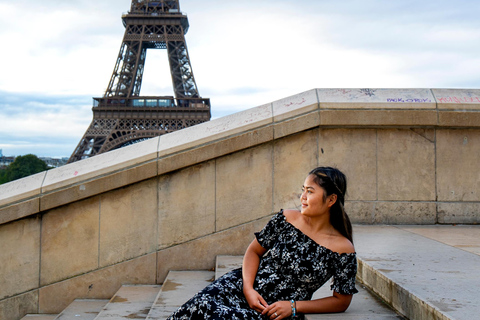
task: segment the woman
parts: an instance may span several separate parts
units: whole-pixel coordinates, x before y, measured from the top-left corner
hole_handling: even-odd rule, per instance
[[[345,175],[337,169],[328,167],[319,167],[310,172],[303,185],[301,199],[301,211],[291,210],[281,211],[274,216],[261,232],[255,234],[256,238],[252,241],[245,254],[242,268],[229,272],[198,293],[167,319],[169,320],[192,319],[290,319],[305,313],[321,313],[342,312],[347,309],[355,292],[356,258],[352,237],[352,228],[348,217],[344,210],[344,200],[347,184]],[[333,276],[332,296],[311,301],[312,294]]]

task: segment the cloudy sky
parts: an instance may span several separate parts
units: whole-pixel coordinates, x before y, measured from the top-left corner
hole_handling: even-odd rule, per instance
[[[189,53],[200,96],[211,98],[213,118],[219,117],[253,107],[314,88],[480,88],[480,0],[247,0],[181,0],[181,10],[189,15],[190,29],[186,36]],[[92,120],[92,97],[102,96],[108,84],[124,33],[120,15],[130,9],[131,0],[78,0],[72,1],[50,0],[0,0],[0,147],[5,155],[35,154],[39,156],[69,157]],[[148,50],[141,95],[173,95],[166,50]]]

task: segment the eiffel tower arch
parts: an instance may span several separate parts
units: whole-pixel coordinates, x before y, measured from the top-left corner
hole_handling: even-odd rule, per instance
[[[110,81],[103,97],[93,99],[93,118],[92,122],[69,159],[69,163],[84,159],[134,143],[210,120],[210,99],[200,97],[194,77],[187,48],[185,37],[189,27],[188,17],[180,11],[179,0],[132,0],[130,11],[122,16],[125,31],[122,43]],[[148,49],[167,49],[174,96],[140,96],[140,92],[146,57]]]

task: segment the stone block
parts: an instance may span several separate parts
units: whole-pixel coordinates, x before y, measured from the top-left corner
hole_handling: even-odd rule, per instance
[[[378,202],[375,207],[374,224],[434,224],[437,222],[436,213],[436,202]]]
[[[99,244],[100,255],[99,259],[100,267],[105,267],[116,263],[121,262],[153,252],[156,250],[157,243],[156,238],[158,201],[157,194],[157,179],[155,178],[101,195],[100,224],[100,246]]]
[[[98,197],[97,197],[73,203],[69,205],[56,209],[50,211],[43,215],[42,222],[41,253],[41,275],[40,280],[41,286],[47,285],[68,278],[96,269],[98,265],[99,214],[99,207],[100,203]]]
[[[352,224],[373,224],[375,215],[375,202],[361,201],[345,201],[345,210],[349,217]]]
[[[272,108],[271,103],[253,108],[233,114],[207,122],[170,133],[161,136],[159,148],[159,157],[180,152],[222,139],[248,131],[258,129],[267,125],[272,124]]]
[[[273,112],[274,122],[279,122],[288,119],[296,117],[302,114],[308,113],[315,110],[319,109],[318,99],[316,90],[314,89],[292,96],[273,102]]]
[[[376,191],[376,178],[377,174],[376,155],[377,139],[376,130],[372,129],[321,129],[319,132],[319,165],[336,167],[346,175],[347,179],[347,192],[346,199],[351,200],[376,200],[377,196]]]
[[[437,102],[438,110],[456,110],[460,111],[471,110],[480,110],[480,89],[432,89],[433,94]]]
[[[265,144],[260,146],[249,149],[225,156],[216,160],[216,230],[219,231],[254,220],[272,212],[272,190],[273,168],[272,160],[273,154],[273,144]]]
[[[0,225],[12,221],[16,220],[38,213],[40,210],[39,199],[41,192],[41,187],[46,174],[46,172],[35,174],[24,178],[0,185]]]
[[[11,320],[15,320],[20,319],[27,314],[32,314],[37,313],[38,309],[38,290],[34,290],[11,298],[0,301],[0,319]]]
[[[155,278],[156,254],[153,253],[122,263],[98,270],[41,288],[39,294],[39,313],[59,313],[75,299],[110,299],[123,284],[151,284],[155,283]]]
[[[480,224],[480,203],[476,202],[468,202],[464,203],[460,202],[438,202],[438,223],[445,224]]]
[[[159,175],[184,168],[190,166],[235,152],[241,150],[256,146],[273,140],[273,126],[266,126],[260,128],[213,142],[209,144],[201,145],[192,149],[170,155],[167,155],[159,159],[158,164],[158,173]]]
[[[446,111],[440,110],[438,114],[438,123],[440,127],[457,127],[478,128],[480,125],[480,112],[472,111]]]
[[[437,159],[436,164],[438,201],[480,201],[480,130],[468,129],[463,129],[459,130],[437,130],[437,138],[436,149]]]
[[[286,137],[275,141],[274,150],[274,162],[273,166],[274,170],[273,189],[274,200],[273,203],[273,210],[298,208],[300,204],[301,189],[306,177],[311,170],[317,166],[318,160],[318,130],[310,130],[295,135]]]
[[[417,129],[407,130],[393,129],[391,130],[378,130],[378,153],[377,158],[378,182],[378,200],[435,201],[435,132],[431,129]]]
[[[215,232],[215,161],[210,161],[169,174],[165,174],[159,177],[158,189],[159,209],[158,207],[159,216],[158,231],[160,248],[168,247],[174,244],[181,243]]]
[[[301,132],[307,130],[318,127],[320,124],[320,113],[318,109],[309,113],[290,118],[286,120],[281,122],[275,123],[274,128],[274,139],[278,139]]]
[[[370,88],[358,89],[317,89],[321,109],[348,109],[352,108],[369,109],[436,109],[435,100],[430,89],[425,89],[421,88],[415,89],[374,89]]]
[[[40,198],[35,198],[28,200],[24,201],[7,206],[0,209],[0,225],[16,220],[33,215],[39,212],[40,202]]]
[[[7,183],[0,185],[0,208],[7,205],[28,199],[34,197],[39,196],[41,192],[41,187],[46,175],[46,171],[36,174],[20,179]]]
[[[158,251],[157,258],[157,283],[162,283],[170,270],[203,270],[215,268],[215,260],[217,255],[243,255],[248,246],[255,238],[254,233],[260,231],[267,223],[271,219],[271,215],[233,228],[178,245],[164,249]]]
[[[155,160],[138,166],[133,167],[104,176],[100,175],[95,179],[87,181],[68,187],[50,192],[43,195],[40,202],[40,207],[42,211],[48,210],[66,204],[93,196],[118,188],[122,187],[153,177],[157,175],[157,164]]]
[[[376,127],[399,126],[433,126],[437,125],[438,117],[436,110],[407,109],[403,110],[388,110],[390,109],[382,110],[356,108],[356,105],[352,105],[350,110],[342,109],[321,109],[320,114],[320,121],[322,126],[369,126]]]
[[[25,292],[33,289],[38,288],[40,259],[40,219],[35,218],[28,218],[6,224],[0,226],[0,300],[4,298]]]
[[[48,193],[54,190],[76,184],[120,171],[126,170],[157,159],[157,151],[160,137],[157,137],[119,149],[104,153],[54,169],[48,171],[42,189],[42,193]]]

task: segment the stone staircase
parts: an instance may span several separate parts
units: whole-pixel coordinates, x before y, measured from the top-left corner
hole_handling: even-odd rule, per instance
[[[123,285],[110,300],[92,300],[78,299],[71,303],[64,311],[57,315],[26,315],[22,320],[92,320],[115,319],[131,319],[164,320],[175,310],[197,292],[225,273],[242,265],[242,256],[218,256],[215,271],[170,271],[163,285]],[[306,320],[315,320],[320,319],[324,320],[344,318],[347,316],[353,319],[403,319],[358,283],[357,285],[359,291],[346,313],[325,315],[307,315]],[[327,284],[314,295],[319,297],[331,294]]]
[[[354,298],[348,310],[340,314],[316,314],[306,315],[306,320],[356,319],[354,320],[404,319],[399,313],[412,320],[434,319],[445,320],[477,319],[480,312],[480,279],[477,275],[480,268],[480,226],[366,226],[355,226],[355,243],[359,263],[357,288],[359,292]],[[242,256],[218,256],[215,271],[170,271],[162,286],[158,285],[142,285],[122,286],[110,301],[102,300],[76,300],[58,315],[26,315],[23,320],[52,320],[134,319],[163,320],[198,291],[223,274],[241,265]],[[327,284],[315,293],[314,299],[332,294]],[[366,287],[374,291],[374,295]]]

